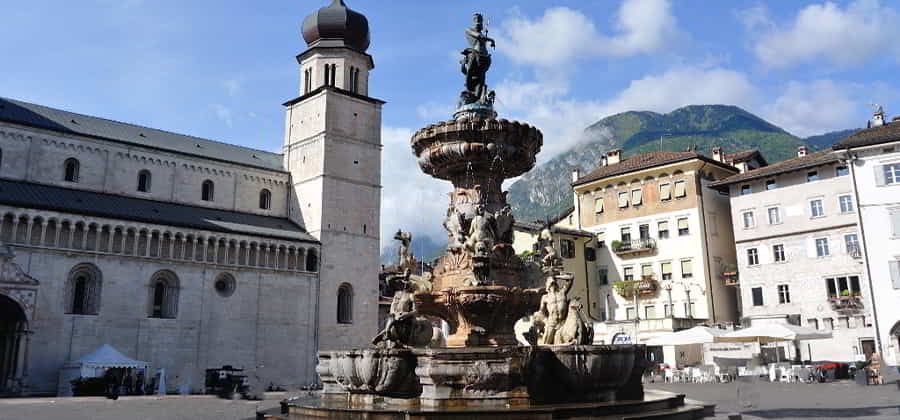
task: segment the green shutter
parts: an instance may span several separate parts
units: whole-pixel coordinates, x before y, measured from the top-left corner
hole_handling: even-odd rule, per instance
[[[883,165],[878,165],[874,166],[876,185],[881,186],[882,186],[886,185],[885,174]]]

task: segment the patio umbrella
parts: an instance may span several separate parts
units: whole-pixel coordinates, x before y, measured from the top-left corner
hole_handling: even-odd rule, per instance
[[[820,331],[804,327],[787,324],[773,323],[766,323],[753,326],[725,334],[716,338],[716,342],[748,342],[767,343],[800,340],[826,339],[832,337],[832,333],[825,331]]]
[[[649,346],[673,346],[699,344],[712,343],[716,341],[716,338],[721,336],[727,332],[724,330],[702,326],[698,326],[685,330],[664,334],[648,340],[645,344]]]
[[[716,342],[754,342],[761,345],[771,343],[804,340],[826,339],[832,337],[831,332],[825,331],[820,331],[804,327],[789,324],[775,323],[767,323],[753,326],[728,333],[716,338]]]

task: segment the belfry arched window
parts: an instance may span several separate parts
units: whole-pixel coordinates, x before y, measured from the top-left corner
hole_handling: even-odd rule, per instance
[[[202,184],[202,190],[201,197],[203,201],[214,201],[214,183],[210,180],[205,180]]]
[[[64,180],[70,182],[79,182],[79,176],[80,164],[78,160],[74,158],[70,158],[65,160],[64,165]]]
[[[337,303],[337,322],[341,324],[351,324],[353,321],[352,313],[353,297],[352,285],[345,283],[338,288]]]
[[[141,170],[138,175],[137,188],[138,192],[149,192],[151,187],[151,173],[147,170]]]
[[[149,298],[150,306],[148,315],[152,318],[164,318],[173,319],[177,317],[178,308],[179,280],[175,273],[168,270],[161,270],[154,274],[151,278],[149,286]]]
[[[259,205],[260,209],[271,209],[271,193],[268,189],[264,189],[260,191],[259,200]]]
[[[77,265],[71,269],[67,280],[66,293],[66,313],[84,315],[96,315],[99,313],[102,282],[100,270],[92,264],[85,263]]]

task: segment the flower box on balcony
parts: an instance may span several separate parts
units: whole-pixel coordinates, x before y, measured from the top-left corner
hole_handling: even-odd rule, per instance
[[[650,252],[656,249],[656,243],[654,239],[650,238],[643,238],[641,239],[626,241],[614,241],[611,245],[613,251],[618,255],[622,256],[647,252]]]
[[[841,312],[849,312],[861,310],[863,308],[863,304],[861,296],[857,294],[852,295],[832,296],[829,300],[833,310]]]

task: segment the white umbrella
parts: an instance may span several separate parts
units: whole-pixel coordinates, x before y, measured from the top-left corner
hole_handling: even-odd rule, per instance
[[[726,331],[719,329],[702,326],[697,326],[689,329],[661,335],[648,340],[645,344],[651,346],[673,346],[711,343],[715,342],[717,337],[723,335]]]
[[[716,342],[752,342],[765,343],[785,341],[823,339],[832,338],[832,333],[825,331],[820,331],[804,327],[789,324],[773,323],[766,323],[753,326],[728,333],[716,338]]]

